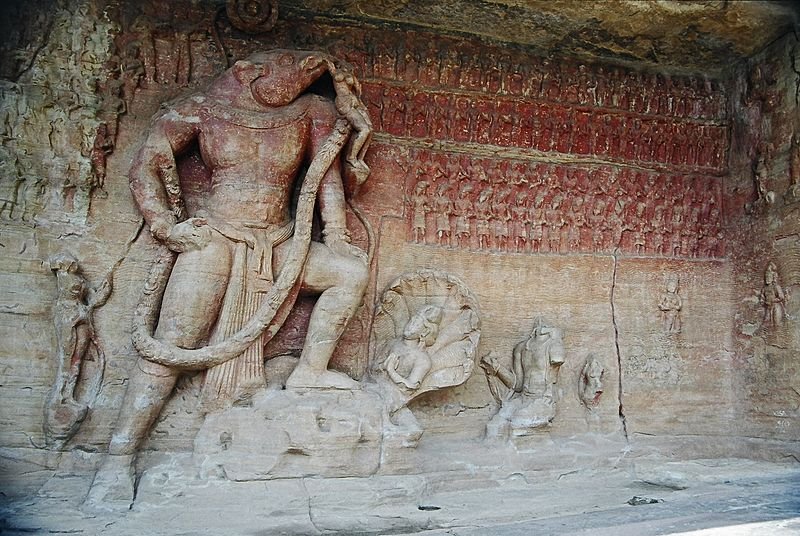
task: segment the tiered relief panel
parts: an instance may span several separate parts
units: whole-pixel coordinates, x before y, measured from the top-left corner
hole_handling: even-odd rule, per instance
[[[116,44],[122,65],[139,63],[144,75],[134,83],[121,79],[128,112],[122,118],[117,148],[108,160],[107,200],[94,203],[92,217],[96,222],[131,220],[124,232],[98,232],[98,236],[119,252],[135,226],[136,212],[126,187],[129,162],[160,102],[195,92],[224,69],[226,51],[235,59],[257,50],[280,47],[324,50],[355,65],[377,134],[367,158],[373,173],[353,201],[374,231],[373,279],[363,305],[340,344],[331,364],[360,378],[367,369],[370,326],[376,298],[396,276],[421,268],[442,269],[462,279],[479,298],[483,323],[479,353],[509,360],[512,347],[528,335],[537,316],[562,329],[568,358],[560,371],[558,412],[550,431],[564,436],[589,430],[619,431],[620,386],[629,432],[675,434],[672,424],[679,419],[681,433],[705,434],[712,420],[716,430],[734,405],[725,386],[734,372],[721,355],[731,321],[721,189],[727,170],[729,139],[725,87],[703,77],[640,72],[626,67],[541,59],[521,50],[416,31],[405,32],[283,19],[273,32],[257,38],[222,32],[222,50],[189,2],[176,4],[173,16],[197,28],[189,32],[161,31],[178,23],[145,18],[136,26],[124,23]],[[126,282],[95,315],[100,338],[109,341],[109,370],[106,394],[81,441],[105,446],[135,353],[129,343],[129,319],[147,270],[152,245],[143,238],[118,272]],[[485,377],[479,368],[464,386],[427,396],[411,405],[428,434],[447,433],[479,437],[493,409]],[[198,425],[193,393],[197,381],[182,383],[151,435],[148,449],[189,449]],[[578,375],[590,352],[605,366],[605,391],[593,413],[585,409],[578,396]],[[679,275],[684,328],[678,336],[664,335],[658,305],[668,275]],[[309,306],[294,312],[271,354],[299,351]],[[356,242],[366,247],[368,234],[353,212],[348,220]],[[705,409],[692,406],[691,401],[717,402],[714,417],[693,419]],[[82,259],[108,266],[114,261],[87,249]],[[33,432],[39,424],[38,409],[30,411],[24,427]],[[46,377],[50,366],[40,358],[34,377]],[[13,364],[15,378],[28,373],[22,361]],[[43,402],[47,386],[33,393]],[[7,416],[6,430],[20,427]]]
[[[331,365],[361,377],[367,369],[372,306],[387,284],[400,274],[422,268],[445,270],[464,280],[480,300],[483,325],[479,356],[491,354],[510,362],[511,348],[529,334],[534,318],[540,315],[563,330],[568,362],[560,370],[558,415],[549,430],[564,435],[587,431],[619,432],[619,367],[622,363],[623,411],[630,422],[628,433],[660,412],[658,433],[670,434],[671,411],[654,409],[639,367],[649,370],[625,341],[634,340],[655,352],[656,369],[669,368],[668,359],[678,359],[687,371],[670,386],[660,387],[661,407],[681,410],[687,428],[702,435],[706,424],[693,421],[686,399],[719,399],[719,390],[695,379],[722,348],[716,345],[728,328],[724,277],[707,279],[707,274],[725,267],[721,183],[727,172],[728,130],[725,93],[720,82],[700,77],[645,73],[624,67],[545,60],[513,49],[427,34],[287,21],[262,41],[229,39],[224,43],[235,57],[272,47],[322,49],[353,64],[362,83],[362,95],[376,131],[367,159],[373,173],[352,203],[363,212],[374,233],[374,279],[364,303],[336,351]],[[618,321],[620,352],[616,349],[612,294],[616,256],[637,258],[634,265],[617,260],[617,277],[645,276],[655,283],[651,291],[631,298],[615,287],[613,298],[660,326],[658,303],[668,274],[678,274],[685,303],[705,303],[693,296],[693,281],[715,281],[717,292],[708,292],[720,315],[711,340],[703,330],[687,327],[675,351],[662,351],[664,334]],[[494,409],[485,378],[478,368],[466,385],[426,396],[411,405],[428,434],[445,433],[478,437]],[[579,373],[590,352],[605,366],[605,391],[597,408],[588,412],[578,398]],[[290,318],[284,332],[303,334],[308,308]],[[351,213],[350,224],[356,242],[367,246],[367,231]],[[298,351],[303,337],[290,337],[280,351]],[[723,369],[719,381],[726,381],[732,371]]]

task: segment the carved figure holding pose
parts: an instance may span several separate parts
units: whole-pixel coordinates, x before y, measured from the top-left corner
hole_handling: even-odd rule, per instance
[[[445,182],[440,184],[437,190],[435,201],[435,214],[437,233],[437,239],[440,246],[451,246],[451,236],[452,230],[450,221],[450,217],[453,212],[453,201],[451,200],[448,192],[449,188],[449,184]]]
[[[780,327],[783,325],[786,315],[785,310],[786,294],[779,281],[778,276],[777,267],[774,262],[770,262],[767,266],[764,275],[764,285],[760,294],[760,300],[765,309],[764,316],[764,325],[767,329]]]
[[[438,333],[438,325],[441,320],[442,312],[440,307],[429,305],[422,308],[413,315],[403,330],[402,338],[397,340],[390,350],[383,367],[391,380],[402,388],[413,390],[418,388],[424,378],[430,370],[432,365],[430,357],[425,350],[435,343]]]
[[[344,171],[350,170],[356,185],[362,185],[366,180],[370,171],[364,161],[365,156],[372,137],[373,127],[366,106],[361,99],[361,85],[352,73],[345,69],[339,69],[331,60],[325,60],[331,73],[336,94],[335,103],[337,110],[353,125],[355,132],[350,141],[346,157],[348,165]]]
[[[57,348],[57,367],[56,380],[45,407],[45,436],[48,446],[61,446],[73,436],[84,419],[101,386],[105,365],[105,357],[96,337],[92,319],[94,310],[104,305],[111,294],[111,274],[98,288],[89,288],[76,260],[71,254],[61,253],[50,258],[49,263],[57,278],[58,297],[53,310],[53,320],[56,332]],[[93,374],[88,375],[88,386],[78,386],[84,364],[88,360],[94,361]],[[78,387],[82,387],[82,396],[78,396]]]
[[[427,214],[431,209],[427,194],[429,183],[423,180],[416,184],[414,192],[411,197],[412,219],[412,231],[414,242],[419,244],[425,242],[426,230],[426,218]]]
[[[264,386],[263,346],[280,328],[300,292],[320,295],[311,315],[300,360],[287,382],[287,388],[356,388],[359,384],[344,374],[327,370],[328,362],[343,331],[360,304],[368,277],[365,252],[350,244],[345,215],[345,191],[342,178],[358,167],[339,155],[352,129],[368,129],[369,120],[341,120],[364,110],[353,104],[355,83],[348,83],[345,69],[324,53],[284,50],[255,53],[223,73],[204,94],[192,96],[169,107],[155,118],[145,141],[134,160],[130,174],[131,192],[154,237],[165,246],[151,273],[134,318],[134,344],[142,356],[133,370],[105,463],[96,476],[88,499],[95,503],[111,500],[132,501],[132,460],[183,370],[206,370],[204,397],[243,398]],[[211,179],[211,188],[192,218],[186,216],[175,159],[197,145]],[[334,65],[344,78],[334,86],[344,110],[338,110],[334,102],[306,90]],[[320,213],[323,243],[310,241],[315,204]],[[308,165],[292,220],[291,199],[304,164]],[[356,151],[363,155],[366,142]]]
[[[605,370],[602,364],[595,358],[593,354],[589,354],[579,376],[579,396],[581,401],[586,408],[591,410],[599,404],[600,398],[604,392],[603,377]]]
[[[383,402],[385,421],[394,434],[405,435],[412,442],[421,437],[422,429],[407,406],[415,398],[427,392],[461,384],[467,380],[473,369],[480,332],[480,322],[477,302],[465,284],[451,274],[429,270],[423,270],[398,277],[386,290],[378,307],[373,326],[376,359],[369,368],[367,386],[377,392]]]
[[[679,294],[679,281],[677,277],[673,276],[667,279],[665,292],[662,295],[658,306],[662,314],[663,330],[669,334],[676,334],[681,332],[682,327],[680,314],[682,307],[682,300]]]
[[[558,372],[565,359],[565,353],[560,329],[548,326],[541,317],[536,319],[530,336],[516,345],[513,350],[511,369],[506,368],[490,355],[483,358],[481,364],[487,376],[491,392],[501,406],[499,411],[487,424],[486,432],[487,438],[492,439],[512,435],[516,436],[525,435],[537,428],[546,427],[555,418],[556,404],[556,393],[554,387],[558,380]]]
[[[464,248],[469,247],[471,233],[470,230],[470,219],[474,218],[471,194],[473,190],[472,184],[467,182],[460,188],[458,196],[454,203],[455,223],[455,233],[458,248]]]

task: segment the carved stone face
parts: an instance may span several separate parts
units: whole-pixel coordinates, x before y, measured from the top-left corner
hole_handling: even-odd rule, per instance
[[[244,83],[248,82],[253,97],[258,103],[268,107],[284,106],[292,102],[327,70],[326,55],[312,52],[281,50],[276,50],[252,55],[248,59],[238,62],[234,67],[237,71],[237,76]]]
[[[581,377],[581,398],[584,404],[591,406],[597,405],[604,390],[602,379],[604,372],[602,365],[594,360],[590,360],[584,367]]]
[[[776,278],[776,273],[774,265],[770,264],[765,271],[764,278],[766,285],[770,285],[774,283]]]
[[[670,293],[676,293],[678,289],[678,281],[675,279],[670,279],[669,281],[668,279],[666,286],[666,290]]]
[[[408,340],[418,340],[426,346],[432,345],[435,341],[438,334],[438,322],[441,317],[441,311],[438,307],[432,306],[426,306],[419,310],[410,318],[403,331],[403,337]]]

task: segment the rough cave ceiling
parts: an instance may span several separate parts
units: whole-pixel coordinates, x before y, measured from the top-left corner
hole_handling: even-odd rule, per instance
[[[710,73],[719,72],[732,63],[753,55],[777,38],[792,30],[800,18],[800,2],[714,0],[699,1],[635,0],[393,0],[306,0],[301,4],[295,0],[280,0],[280,12],[294,16],[353,20],[367,24],[421,27],[445,33],[473,34],[483,38],[529,46],[540,54],[589,56],[607,59],[637,62]]]

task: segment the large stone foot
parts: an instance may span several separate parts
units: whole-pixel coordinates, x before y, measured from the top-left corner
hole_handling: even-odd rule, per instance
[[[286,385],[287,388],[335,389],[350,390],[356,390],[360,389],[359,383],[345,374],[339,372],[327,370],[320,372],[305,366],[301,363],[294,370],[287,380]]]
[[[127,510],[131,508],[134,500],[134,469],[133,465],[134,455],[114,455],[108,454],[95,476],[84,504],[87,509],[98,511],[116,511]]]

